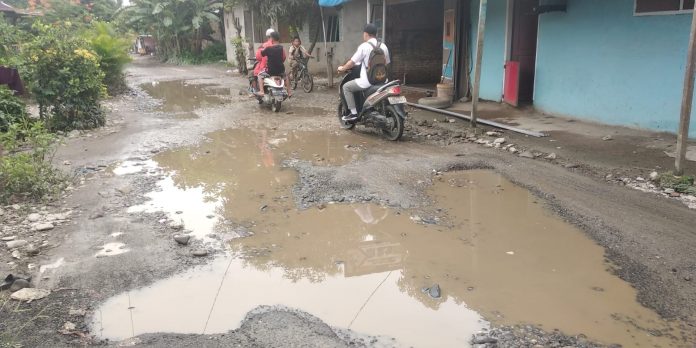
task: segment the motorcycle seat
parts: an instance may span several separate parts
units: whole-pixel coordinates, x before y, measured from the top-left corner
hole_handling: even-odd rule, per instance
[[[364,91],[365,95],[365,96],[369,96],[375,93],[378,89],[384,85],[385,84],[378,84],[380,85],[375,85],[370,87]]]

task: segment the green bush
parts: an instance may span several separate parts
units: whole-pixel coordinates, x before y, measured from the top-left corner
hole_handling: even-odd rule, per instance
[[[21,99],[14,95],[14,92],[10,90],[4,85],[0,85],[0,132],[7,131],[8,127],[25,119],[26,115],[26,107],[24,103]]]
[[[694,177],[686,175],[682,176],[676,176],[669,172],[668,173],[664,173],[659,176],[658,181],[661,188],[666,189],[670,188],[675,190],[676,192],[689,194],[696,195],[696,187],[694,187]]]
[[[95,22],[85,35],[95,53],[100,57],[100,67],[104,75],[104,83],[112,96],[126,90],[126,85],[123,71],[126,64],[131,61],[128,51],[131,45],[129,40],[119,37],[114,29],[110,24],[103,22]]]
[[[66,177],[51,164],[52,158],[55,151],[55,136],[46,130],[42,122],[30,122],[26,119],[24,122],[16,123],[9,126],[7,132],[0,134],[0,143],[4,149],[8,153],[0,158],[0,203],[4,204],[28,200],[39,200],[57,194],[63,190],[67,182]]]
[[[183,65],[189,65],[213,63],[226,60],[226,48],[224,43],[217,42],[208,46],[198,55],[190,51],[182,51],[180,55],[169,56],[165,61],[170,64]]]
[[[19,56],[19,45],[24,38],[24,33],[16,27],[8,23],[1,14],[0,16],[0,39],[0,65],[15,67],[21,64],[21,59]]]
[[[226,45],[222,42],[215,42],[202,50],[200,57],[200,61],[203,63],[213,62],[217,62],[226,60]]]
[[[103,84],[104,74],[101,70],[98,55],[89,49],[90,45],[87,41],[74,35],[70,22],[59,25],[45,25],[38,22],[33,25],[33,30],[37,33],[23,49],[26,62],[27,80],[34,97],[39,105],[40,115],[50,131],[60,130],[83,129],[99,127],[105,123],[104,113],[100,105],[100,99],[107,94]]]

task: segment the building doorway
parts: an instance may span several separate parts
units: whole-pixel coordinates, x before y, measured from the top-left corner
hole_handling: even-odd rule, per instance
[[[511,0],[508,9],[512,14],[508,17],[508,35],[509,45],[505,68],[505,76],[503,98],[505,102],[515,106],[522,104],[529,104],[533,103],[538,26],[538,15],[534,10],[539,4],[539,0]]]
[[[414,1],[387,1],[386,18],[383,22],[386,28],[385,39],[392,57],[391,72],[391,78],[400,80],[408,85],[419,87],[433,87],[441,81],[443,70],[443,28],[444,0],[424,0]],[[454,35],[454,29],[452,26],[450,33]]]

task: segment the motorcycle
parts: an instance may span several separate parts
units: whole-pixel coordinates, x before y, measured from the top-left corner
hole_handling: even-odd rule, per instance
[[[265,76],[263,80],[263,86],[264,96],[262,97],[256,93],[256,91],[253,87],[255,83],[258,83],[258,79],[251,74],[249,77],[249,92],[255,96],[259,104],[270,105],[272,112],[279,112],[283,103],[288,97],[288,93],[285,84],[284,78],[277,76]],[[255,59],[247,59],[254,64],[251,70],[252,72],[258,63]]]
[[[360,66],[356,66],[343,77],[339,87],[340,102],[338,108],[338,117],[341,127],[345,129],[351,130],[357,125],[376,128],[390,141],[398,141],[403,135],[405,121],[408,116],[404,106],[407,102],[406,97],[401,95],[401,85],[399,80],[392,81],[385,84],[373,86],[361,92],[355,93],[356,104],[359,118],[355,121],[345,122],[342,118],[349,115],[350,111],[347,106],[343,92],[343,87],[346,83],[360,77]]]

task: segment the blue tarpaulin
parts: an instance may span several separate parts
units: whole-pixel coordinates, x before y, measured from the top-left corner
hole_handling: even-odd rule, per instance
[[[337,6],[350,1],[351,0],[319,0],[319,5],[323,7],[330,7]]]

